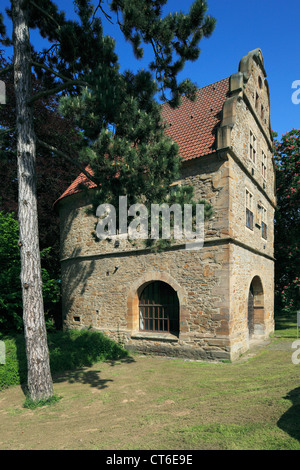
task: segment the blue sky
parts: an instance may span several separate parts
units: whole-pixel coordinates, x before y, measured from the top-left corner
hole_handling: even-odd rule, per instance
[[[215,31],[209,39],[203,39],[201,43],[202,51],[199,58],[196,62],[187,64],[179,78],[188,77],[200,87],[210,84],[237,72],[240,59],[250,51],[257,48],[262,49],[271,95],[271,123],[272,129],[277,131],[280,136],[294,127],[300,129],[300,106],[292,103],[292,83],[300,78],[300,5],[299,0],[249,0],[245,2],[238,0],[208,0],[208,14],[216,18],[217,24]],[[130,45],[125,42],[116,25],[111,25],[104,20],[105,32],[116,38],[117,43],[116,47],[121,68],[136,70],[146,65],[151,58],[147,51],[144,61],[137,63],[133,56]],[[187,12],[194,0],[169,0],[164,11],[182,11]],[[57,0],[57,4],[70,15],[73,7],[72,0]],[[32,41],[37,48],[40,44],[39,37],[36,32],[32,32]],[[1,0],[0,12],[11,3],[7,0]]]

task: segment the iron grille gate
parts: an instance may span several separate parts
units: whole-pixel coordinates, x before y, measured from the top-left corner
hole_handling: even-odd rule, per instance
[[[140,330],[144,331],[161,332],[167,332],[178,333],[179,325],[179,306],[177,294],[167,283],[156,281],[149,284],[143,291],[140,297],[139,309],[140,315]]]

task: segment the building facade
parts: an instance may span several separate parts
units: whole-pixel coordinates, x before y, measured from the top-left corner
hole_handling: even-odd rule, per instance
[[[203,248],[189,251],[183,243],[177,243],[162,252],[155,253],[141,245],[133,245],[124,239],[112,239],[98,242],[93,235],[97,218],[86,213],[91,201],[77,188],[80,181],[94,188],[81,174],[56,203],[60,215],[61,229],[61,251],[63,314],[64,326],[71,328],[92,327],[123,343],[129,350],[208,360],[234,360],[249,349],[251,339],[264,340],[274,329],[274,245],[275,175],[272,152],[272,138],[270,122],[270,96],[261,50],[256,48],[240,61],[238,72],[225,79],[198,90],[196,102],[183,98],[180,108],[173,110],[166,105],[162,106],[162,114],[167,124],[167,132],[178,144],[183,161],[180,181],[174,183],[193,185],[196,198],[204,199],[212,204],[215,215],[206,222]]]

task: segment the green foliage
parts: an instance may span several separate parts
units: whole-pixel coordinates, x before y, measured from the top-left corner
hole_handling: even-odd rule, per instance
[[[0,339],[5,342],[5,364],[0,364],[0,390],[1,390],[10,386],[26,383],[27,375],[27,363],[24,336],[20,334],[13,336],[5,337],[0,335]]]
[[[85,366],[90,366],[94,363],[106,360],[115,360],[129,356],[128,352],[119,345],[101,333],[88,330],[71,330],[71,331],[48,333],[48,341],[50,360],[51,373],[55,374],[66,371],[73,370]],[[0,336],[0,339],[5,342],[6,352],[6,364],[0,365],[0,390],[14,385],[27,383],[27,366],[24,335],[6,336]]]
[[[300,308],[300,235],[300,135],[300,130],[294,129],[282,136],[281,141],[274,140],[274,156],[276,172],[277,208],[275,215],[275,250],[276,266],[275,271],[276,299],[277,309],[282,310],[287,313],[292,312]]]
[[[58,303],[60,299],[60,279],[53,279],[49,272],[48,272],[46,268],[42,267],[43,292],[44,306],[46,314],[49,309],[50,309],[52,304]],[[43,261],[51,251],[51,246],[42,250],[41,251],[41,261],[43,264]]]
[[[18,223],[15,219],[13,213],[5,213],[1,211],[0,214],[0,263],[1,267],[0,274],[0,326],[1,330],[11,328],[15,328],[19,331],[22,327],[22,296],[20,280],[20,258],[18,244]]]
[[[39,401],[35,401],[29,396],[27,396],[25,401],[23,405],[24,408],[32,409],[32,410],[37,408],[40,407],[52,405],[58,402],[58,401],[62,398],[56,395],[52,395],[50,398],[38,400]]]
[[[162,9],[168,0],[156,0],[152,2],[146,2],[142,0],[112,0],[110,9],[118,15],[118,21],[125,38],[132,43],[134,53],[137,58],[143,57],[143,44],[151,44],[154,52],[154,59],[149,65],[150,70],[155,71],[157,83],[162,95],[162,100],[166,99],[165,90],[169,88],[172,94],[171,105],[177,106],[182,94],[187,94],[192,96],[195,91],[195,87],[189,80],[185,80],[178,85],[176,76],[183,68],[187,60],[195,61],[199,57],[200,51],[198,44],[203,37],[209,37],[215,28],[215,19],[206,15],[207,9],[207,1],[197,0],[191,5],[189,14],[173,13],[162,17]]]
[[[0,210],[0,263],[1,267],[0,274],[0,327],[1,331],[6,331],[10,330],[21,331],[23,327],[22,314],[22,295],[20,279],[21,265],[18,243],[19,235],[18,223],[13,213],[6,213]],[[60,287],[59,280],[53,279],[45,268],[42,268],[43,290],[44,303],[47,311],[51,305],[57,303],[60,298]],[[41,251],[41,259],[47,256],[51,249],[50,247]]]

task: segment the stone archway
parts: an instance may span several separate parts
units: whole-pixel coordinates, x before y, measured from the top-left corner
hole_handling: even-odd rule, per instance
[[[248,326],[249,338],[259,335],[263,335],[265,331],[264,310],[264,292],[262,282],[259,276],[255,276],[252,280],[249,288],[248,297],[248,316],[247,314]]]
[[[149,272],[134,282],[129,290],[127,298],[127,328],[132,332],[136,332],[140,330],[140,296],[141,294],[147,286],[154,282],[160,281],[170,286],[177,295],[179,307],[178,318],[179,316],[178,325],[178,334],[181,332],[186,331],[185,322],[186,324],[186,298],[184,290],[171,276],[166,273],[156,272]]]

